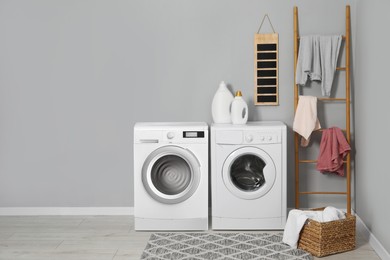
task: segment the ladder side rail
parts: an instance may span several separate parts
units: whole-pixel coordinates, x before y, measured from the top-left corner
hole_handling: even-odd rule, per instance
[[[296,72],[298,56],[299,35],[298,26],[298,10],[297,6],[294,6],[294,23],[293,21],[294,29],[294,115],[295,113],[297,108],[299,95],[299,87],[297,83],[296,85]],[[299,137],[298,133],[294,133],[294,141],[295,163],[295,208],[299,208],[300,206],[299,182]]]
[[[351,104],[350,97],[350,38],[351,34],[350,21],[350,7],[348,4],[346,7],[346,36],[345,40],[346,52],[345,64],[346,72],[346,128],[346,134],[348,143],[351,144],[351,138],[350,119],[351,121],[350,114],[350,102]],[[347,185],[347,213],[351,214],[351,156],[348,152],[347,159],[346,169]]]

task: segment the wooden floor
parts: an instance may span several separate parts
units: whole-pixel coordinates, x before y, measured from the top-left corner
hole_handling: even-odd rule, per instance
[[[90,259],[97,260],[125,260],[139,259],[142,252],[150,236],[151,232],[134,232],[134,220],[132,216],[13,216],[0,216],[0,260],[24,259],[55,260],[71,259],[80,260]],[[372,249],[362,238],[358,233],[357,238],[357,249],[353,251],[322,258],[334,260],[339,259],[380,259]]]

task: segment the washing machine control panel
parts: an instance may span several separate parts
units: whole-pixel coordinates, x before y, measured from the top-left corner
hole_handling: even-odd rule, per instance
[[[162,139],[161,142],[172,143],[203,143],[208,141],[207,134],[205,131],[192,131],[170,130],[166,130],[168,131],[163,131],[162,135]]]
[[[282,140],[280,140],[280,135],[276,134],[278,133],[268,132],[267,132],[247,131],[245,131],[244,134],[244,143],[251,144],[267,144],[278,143]]]
[[[177,139],[184,138],[182,139],[191,138],[205,138],[205,132],[203,131],[175,131],[170,131],[166,132],[166,138],[169,140]]]

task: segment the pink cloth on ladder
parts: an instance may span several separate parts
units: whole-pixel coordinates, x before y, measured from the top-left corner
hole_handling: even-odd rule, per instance
[[[321,171],[322,173],[327,172],[334,173],[344,177],[344,170],[343,159],[351,149],[351,148],[343,134],[340,128],[332,127],[323,131],[320,146],[320,151],[317,162],[317,170]]]

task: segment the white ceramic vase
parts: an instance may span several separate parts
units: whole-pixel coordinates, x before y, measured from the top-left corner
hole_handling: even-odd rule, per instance
[[[222,81],[219,86],[219,87],[214,96],[212,103],[212,116],[214,123],[231,123],[230,107],[232,102],[234,98],[232,94],[228,89],[224,81]]]
[[[242,95],[241,91],[237,91],[233,101],[232,100],[231,109],[231,120],[233,124],[246,124],[248,119],[248,108],[247,104],[242,97]]]

